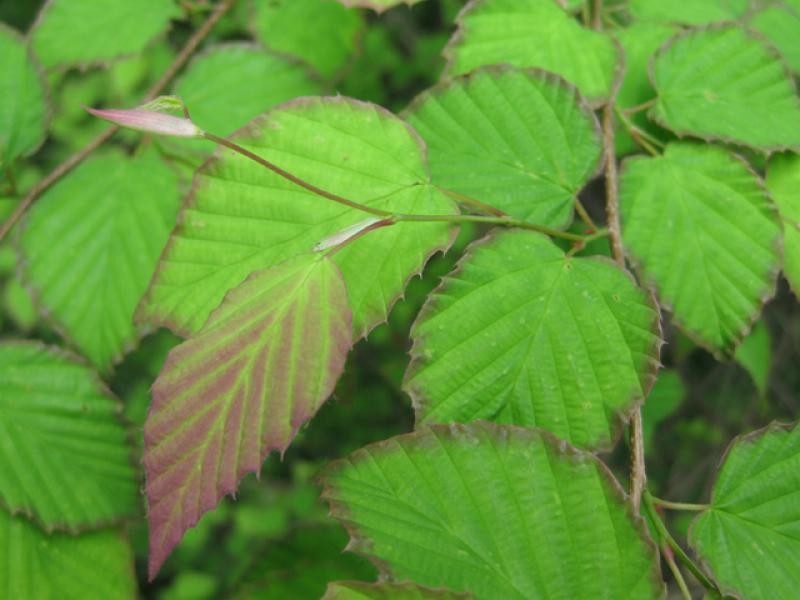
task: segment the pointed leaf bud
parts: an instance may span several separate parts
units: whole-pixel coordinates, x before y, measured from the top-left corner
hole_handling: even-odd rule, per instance
[[[188,117],[188,112],[182,101],[178,98],[173,96],[163,96],[134,109],[94,109],[86,107],[87,111],[93,115],[127,128],[168,136],[195,138],[202,137],[203,133]],[[168,111],[181,111],[185,117],[179,117],[167,114]]]

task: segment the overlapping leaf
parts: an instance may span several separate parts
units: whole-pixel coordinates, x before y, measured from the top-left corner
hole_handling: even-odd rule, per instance
[[[778,5],[768,6],[754,14],[748,22],[748,26],[764,35],[782,54],[792,70],[796,73],[800,72],[800,39],[797,34],[800,29],[800,7],[794,9]]]
[[[565,227],[571,219],[574,197],[598,169],[602,150],[598,123],[574,88],[556,77],[542,72],[500,68],[478,70],[466,76],[456,78],[418,97],[409,109],[408,120],[426,141],[432,177],[435,183],[494,206],[513,216],[554,227]]]
[[[697,0],[672,2],[661,0],[628,0],[628,11],[635,20],[665,24],[698,25],[721,21],[733,21],[743,16],[750,7],[750,0]]]
[[[450,592],[445,590],[436,590],[419,586],[408,582],[401,583],[383,582],[373,584],[351,581],[331,582],[322,600],[467,600],[474,598],[471,594]]]
[[[167,29],[170,20],[180,14],[175,3],[167,0],[138,0],[134,2],[121,2],[117,0],[49,0],[42,9],[31,34],[33,48],[45,67],[84,65],[106,61],[125,55],[140,52],[148,42]]]
[[[617,51],[610,37],[581,27],[576,20],[553,0],[475,0],[458,18],[458,29],[445,51],[449,59],[448,71],[454,75],[466,73],[480,66],[507,63],[519,67],[535,67],[558,74],[577,87],[591,103],[601,103],[608,97],[615,74],[615,67],[618,61]]]
[[[25,282],[33,289],[39,303],[68,340],[101,369],[107,369],[121,358],[137,341],[142,329],[133,324],[134,311],[148,284],[175,219],[179,202],[178,176],[153,154],[143,154],[134,158],[115,154],[89,159],[46,192],[28,214],[20,244]]]
[[[243,157],[224,150],[198,173],[193,194],[187,200],[180,225],[175,229],[140,311],[140,316],[184,333],[198,331],[225,293],[252,272],[311,250],[316,243],[365,219],[366,213],[345,207],[311,193]],[[320,188],[387,211],[429,214],[451,214],[456,210],[451,201],[431,186],[421,142],[403,122],[373,105],[342,98],[306,98],[271,111],[235,140],[250,150]],[[363,335],[385,318],[394,300],[402,293],[407,280],[421,269],[429,255],[448,246],[455,230],[446,223],[400,223],[369,234],[336,254],[335,259],[346,281],[356,337]]]
[[[306,67],[285,57],[264,50],[250,44],[232,43],[217,46],[193,60],[186,72],[175,85],[175,92],[185,103],[191,112],[192,120],[201,128],[219,135],[228,135],[244,125],[253,118],[278,104],[299,96],[319,94],[320,84],[312,78]],[[205,143],[204,148],[211,148],[211,144]]]
[[[3,74],[0,78],[0,169],[6,169],[14,159],[30,154],[37,149],[44,139],[49,113],[46,98],[46,88],[37,63],[19,34],[0,22],[0,65],[3,65]]]
[[[766,428],[735,440],[728,449],[712,491],[711,506],[698,516],[691,526],[689,540],[711,571],[724,592],[743,598],[785,600],[796,599],[800,578],[797,562],[800,551],[800,430],[797,424],[786,426],[775,423]]]
[[[779,266],[781,229],[776,210],[760,180],[741,159],[718,147],[687,143],[668,145],[663,157],[630,159],[625,165],[619,186],[624,245],[631,256],[640,265],[648,284],[656,286],[661,303],[672,310],[676,321],[699,342],[713,351],[730,352],[755,321],[765,300],[772,295]]]
[[[660,342],[657,313],[647,294],[637,287],[630,276],[605,258],[569,258],[544,236],[521,231],[498,233],[476,244],[425,305],[412,331],[412,361],[406,375],[405,389],[413,396],[417,423],[462,422],[483,419],[531,427],[539,426],[580,447],[610,447],[626,413],[645,398],[657,367]]]
[[[336,0],[272,0],[268,2],[263,0],[254,3],[253,25],[258,38],[268,48],[298,57],[305,61],[326,79],[331,79],[340,72],[356,49],[356,40],[363,23],[357,11],[348,9]]]
[[[733,142],[764,150],[787,148],[800,149],[800,100],[786,65],[777,53],[762,41],[738,27],[727,25],[689,31],[676,37],[656,55],[651,65],[652,80],[659,98],[650,113],[659,123],[678,134]]]
[[[793,154],[785,154],[773,158],[769,163],[766,180],[767,186],[777,206],[783,221],[784,235],[784,262],[783,267],[784,275],[796,296],[800,297],[800,156]]]
[[[74,536],[66,534],[47,534],[23,517],[13,517],[0,508],[0,587],[4,598],[16,600],[85,600],[89,598],[124,600],[132,600],[137,597],[136,579],[132,566],[134,558],[129,544],[119,532],[106,530]]]
[[[576,598],[659,598],[662,590],[655,553],[637,521],[633,522],[618,485],[598,458],[575,449],[540,430],[476,423],[429,427],[366,447],[328,466],[322,474],[323,498],[329,502],[332,515],[343,522],[351,534],[350,548],[373,559],[388,577],[400,580],[408,578],[422,585],[472,592],[481,599]]]
[[[0,345],[0,464],[0,501],[14,513],[24,513],[34,518],[48,530],[65,529],[73,532],[136,514],[138,507],[138,480],[127,432],[118,419],[120,408],[88,367],[78,363],[58,351],[36,343],[5,342]]]
[[[144,430],[150,533],[150,578],[154,577],[164,560],[189,527],[193,527],[204,512],[214,507],[225,494],[233,493],[241,476],[259,470],[264,459],[274,449],[284,452],[299,428],[329,396],[343,368],[351,343],[351,320],[344,283],[335,263],[318,255],[304,255],[275,267],[255,273],[229,294],[196,336],[172,350],[153,388],[153,401]]]

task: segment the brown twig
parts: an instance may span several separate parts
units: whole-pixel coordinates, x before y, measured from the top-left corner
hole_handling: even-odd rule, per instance
[[[23,199],[19,202],[12,213],[0,227],[0,241],[2,241],[31,205],[41,194],[79,164],[115,134],[119,127],[115,125],[104,130],[79,150],[66,159],[30,189]],[[142,101],[147,102],[155,98],[161,92],[188,60],[199,45],[221,18],[230,10],[237,0],[223,0],[215,8],[208,18],[194,33],[186,43],[178,55],[159,79],[147,92]]]

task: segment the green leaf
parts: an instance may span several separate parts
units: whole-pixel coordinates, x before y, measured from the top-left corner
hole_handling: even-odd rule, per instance
[[[37,300],[66,339],[102,370],[106,370],[134,347],[143,330],[132,323],[135,308],[146,289],[176,216],[179,202],[178,176],[153,154],[143,154],[134,158],[114,154],[89,159],[47,191],[31,209],[25,221],[20,247],[24,281],[31,287]]]
[[[761,397],[767,397],[771,359],[771,343],[769,331],[762,319],[755,324],[751,331],[736,350],[735,359],[750,375]]]
[[[658,123],[680,135],[690,135],[709,140],[719,140],[736,143],[767,151],[785,148],[800,148],[800,100],[786,65],[770,46],[738,27],[727,25],[689,31],[676,37],[657,53],[651,65],[651,76],[659,97],[650,114]]]
[[[625,53],[626,67],[624,77],[616,98],[618,106],[623,109],[635,107],[654,98],[656,94],[648,77],[648,66],[651,58],[658,48],[664,44],[678,29],[665,25],[646,23],[636,23],[615,33]],[[617,154],[626,154],[636,151],[639,147],[622,125],[618,124],[616,138]],[[638,127],[654,134],[664,133],[647,119],[644,110],[630,115],[631,121]]]
[[[194,187],[140,309],[139,316],[182,333],[197,332],[225,294],[255,270],[273,266],[293,256],[310,251],[318,242],[366,219],[367,213],[350,209],[309,192],[249,160],[226,149],[197,173]],[[455,213],[454,205],[431,185],[421,141],[403,122],[378,107],[341,97],[337,98],[306,98],[271,111],[236,139],[237,143],[318,187],[377,208],[398,212],[445,215]],[[376,324],[386,319],[390,308],[411,276],[420,272],[429,255],[448,247],[456,230],[447,223],[401,223],[372,232],[337,253],[334,258],[343,272],[352,311],[355,338],[364,335]]]
[[[106,530],[74,536],[66,534],[46,534],[24,517],[13,517],[0,508],[0,581],[0,586],[5,598],[16,600],[84,600],[91,598],[114,600],[132,600],[137,597],[137,587],[133,566],[134,556],[127,541],[118,531]]]
[[[574,199],[582,188],[598,171],[602,150],[599,127],[595,117],[572,86],[548,73],[504,68],[489,68],[478,70],[440,85],[417,98],[409,109],[408,120],[426,141],[432,177],[436,184],[494,206],[515,217],[553,227],[565,227],[572,219]]]
[[[0,461],[0,501],[14,513],[23,513],[34,518],[48,530],[63,529],[74,532],[133,515],[138,511],[138,479],[126,430],[118,419],[120,407],[91,370],[60,351],[36,342],[6,342],[0,344]]]
[[[800,156],[789,153],[773,157],[768,165],[766,183],[769,190],[778,207],[783,222],[784,232],[784,262],[783,267],[784,275],[795,295],[800,298]]]
[[[257,37],[268,48],[298,57],[306,62],[326,79],[331,79],[338,75],[355,51],[357,39],[363,24],[358,12],[346,8],[335,0],[272,0],[255,2],[255,12],[253,18],[253,26]]]
[[[422,585],[472,592],[480,599],[579,598],[659,598],[662,588],[655,553],[639,518],[632,519],[621,489],[604,465],[593,455],[575,449],[543,431],[481,423],[428,427],[366,447],[330,465],[322,472],[323,498],[330,504],[332,516],[342,521],[351,532],[350,548],[376,561],[386,579],[410,579]]]
[[[30,332],[37,323],[39,319],[39,315],[30,293],[22,284],[18,276],[13,276],[4,283],[2,290],[2,299],[1,304],[4,312],[14,324],[17,329],[23,332]]]
[[[646,21],[665,24],[692,25],[700,25],[720,21],[733,21],[743,16],[750,7],[750,0],[702,0],[680,1],[650,0],[628,0],[628,11],[633,18],[638,21]]]
[[[553,0],[475,0],[458,17],[458,29],[444,52],[449,59],[448,70],[451,75],[463,74],[481,66],[506,63],[519,67],[536,67],[558,74],[578,88],[588,101],[594,104],[602,104],[609,95],[619,57],[613,41],[609,36],[581,27],[576,20]]]
[[[544,236],[519,230],[494,234],[473,245],[454,272],[426,302],[412,330],[413,347],[404,387],[414,400],[417,424],[485,419],[530,427],[539,426],[580,447],[610,448],[630,410],[643,401],[656,373],[660,345],[659,316],[648,295],[636,286],[630,275],[605,258],[570,258]]]
[[[47,126],[49,119],[49,108],[47,104],[47,89],[38,64],[21,36],[14,30],[0,23],[0,63],[3,67],[3,74],[0,78],[0,170],[6,170],[17,157],[31,155],[44,141]]]
[[[796,9],[779,6],[770,6],[754,14],[748,22],[748,26],[764,35],[782,54],[792,70],[796,73],[800,72],[800,38],[797,33],[800,29],[800,6]]]
[[[31,34],[32,46],[45,67],[67,66],[95,64],[142,51],[149,42],[168,28],[170,18],[177,18],[180,13],[175,3],[170,0],[137,0],[133,2],[114,0],[49,0],[41,10]]]
[[[764,303],[773,294],[780,261],[781,228],[775,208],[760,179],[740,158],[719,147],[682,142],[668,145],[663,156],[648,158],[638,157],[626,161],[620,180],[620,203],[624,244],[632,259],[640,265],[647,284],[657,288],[661,305],[672,310],[676,322],[697,342],[712,351],[730,353],[757,318]]]
[[[356,7],[363,8],[368,8],[380,13],[395,6],[402,5],[412,6],[422,0],[338,0],[344,5],[350,8]]]
[[[306,67],[293,61],[250,44],[230,43],[216,46],[195,58],[175,86],[175,92],[185,103],[191,113],[192,121],[205,130],[220,135],[229,135],[255,117],[276,105],[298,96],[315,95],[320,92],[320,85],[311,76]],[[205,142],[202,148],[211,149],[211,145]]]
[[[800,580],[797,559],[800,554],[800,534],[797,525],[800,520],[800,426],[774,423],[769,427],[735,439],[727,451],[712,491],[710,508],[698,516],[690,528],[689,541],[710,569],[723,592],[737,597],[789,600],[796,598]]]
[[[367,583],[352,581],[331,582],[322,600],[460,600],[467,600],[475,597],[470,594],[456,593],[441,589],[433,589],[419,586],[410,582],[396,583],[391,582]]]
[[[344,284],[336,264],[320,255],[303,255],[271,269],[258,271],[229,293],[196,336],[173,349],[152,389],[153,401],[144,430],[150,533],[150,580],[187,529],[195,525],[203,513],[215,507],[223,495],[235,492],[238,481],[247,473],[259,471],[263,461],[273,449],[284,453],[300,426],[312,417],[332,392],[352,343],[350,313]]]
[[[671,370],[663,370],[659,374],[642,408],[643,435],[648,453],[653,446],[655,432],[659,424],[674,413],[679,406],[685,394],[685,388],[678,372]]]

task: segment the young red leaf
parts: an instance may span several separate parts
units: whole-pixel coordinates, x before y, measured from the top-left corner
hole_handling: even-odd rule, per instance
[[[153,388],[153,401],[144,429],[150,535],[149,575],[151,580],[186,530],[195,525],[203,513],[213,508],[225,494],[234,492],[238,482],[247,472],[257,472],[266,456],[274,449],[284,452],[303,423],[310,419],[332,392],[351,346],[351,316],[344,283],[337,266],[327,258],[317,254],[301,256],[252,275],[228,294],[197,335],[172,350]]]

